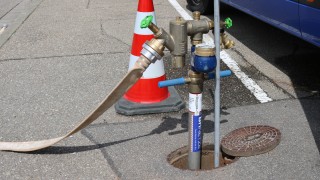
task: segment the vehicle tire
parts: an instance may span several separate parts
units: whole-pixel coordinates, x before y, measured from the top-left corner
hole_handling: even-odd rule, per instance
[[[213,12],[213,0],[187,0],[188,5],[187,6],[188,9],[193,12],[195,11],[199,11],[202,14],[212,14]]]

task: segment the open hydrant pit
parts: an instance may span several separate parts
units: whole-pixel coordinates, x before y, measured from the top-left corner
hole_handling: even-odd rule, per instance
[[[188,165],[188,146],[184,146],[184,147],[178,149],[169,154],[167,159],[168,163],[177,168],[184,170],[189,170]],[[214,166],[214,145],[210,144],[205,144],[202,146],[201,157],[201,162],[200,171],[203,170],[211,170],[215,169]],[[228,165],[238,160],[239,158],[240,157],[236,157],[225,154],[226,153],[221,152],[220,155],[219,167],[223,167]]]

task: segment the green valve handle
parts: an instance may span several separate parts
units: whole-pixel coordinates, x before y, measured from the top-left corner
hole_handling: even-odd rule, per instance
[[[151,15],[147,16],[141,21],[140,27],[143,28],[147,28],[151,23],[153,19],[153,16]]]
[[[232,22],[231,17],[230,19],[229,17],[225,19],[225,26],[228,30],[231,26],[232,28]]]

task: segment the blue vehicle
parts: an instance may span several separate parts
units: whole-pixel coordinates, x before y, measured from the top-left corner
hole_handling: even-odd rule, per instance
[[[298,37],[319,47],[320,47],[320,0],[220,0],[221,2],[231,6],[253,16],[274,26]],[[187,0],[188,4],[188,8],[192,11],[199,11],[203,14],[209,14],[213,12],[213,0]]]

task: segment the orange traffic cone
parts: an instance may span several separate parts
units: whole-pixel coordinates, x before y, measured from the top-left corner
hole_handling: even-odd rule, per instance
[[[116,111],[121,114],[129,115],[155,113],[177,111],[183,108],[184,104],[174,88],[173,87],[167,88],[158,88],[158,82],[166,80],[163,61],[161,60],[150,65],[144,73],[142,78],[118,101],[115,106]],[[132,67],[140,55],[142,49],[142,45],[148,40],[154,38],[153,33],[147,28],[143,30],[140,26],[141,21],[146,17],[150,15],[153,16],[153,23],[156,24],[153,2],[152,0],[139,0],[137,14],[135,23],[133,40],[130,58],[129,69]]]

